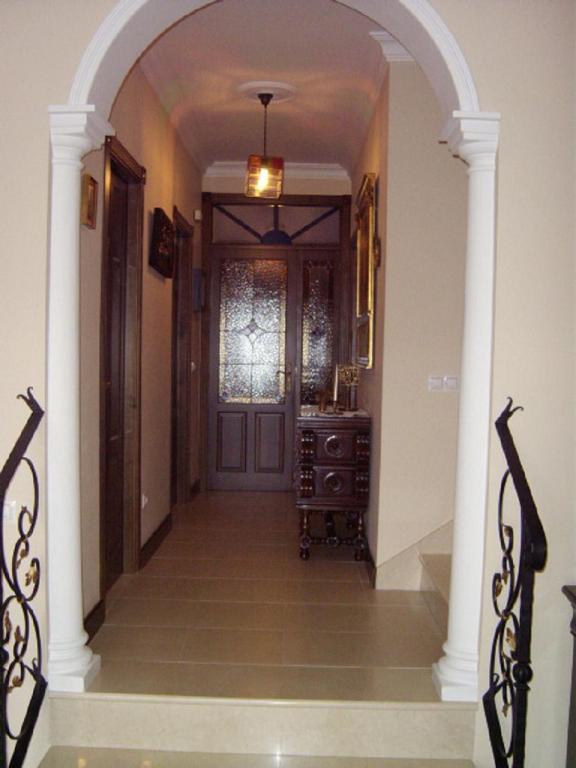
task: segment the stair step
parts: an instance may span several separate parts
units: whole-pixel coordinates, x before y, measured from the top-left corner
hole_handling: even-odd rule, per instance
[[[84,748],[72,747],[52,747],[41,764],[40,768],[122,768],[211,768],[473,768],[473,763],[466,760],[391,759],[335,758],[264,755],[214,754],[206,753],[142,751],[137,750]]]
[[[476,704],[433,702],[413,703],[403,702],[290,701],[282,700],[219,699],[100,693],[52,694],[50,700],[52,743],[57,746],[80,746],[151,750],[170,750],[199,753],[230,753],[264,755],[295,755],[358,758],[469,759],[472,753]]]
[[[451,567],[451,555],[447,554],[421,554],[420,559],[429,577],[437,591],[447,604],[449,603]]]
[[[451,555],[443,554],[419,554],[428,583],[433,588],[423,592],[424,598],[439,629],[445,637],[447,636],[449,596],[450,588],[451,564]]]

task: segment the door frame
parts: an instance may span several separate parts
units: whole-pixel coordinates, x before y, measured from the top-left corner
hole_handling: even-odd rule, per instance
[[[101,284],[100,363],[100,585],[101,599],[106,596],[106,558],[105,485],[107,466],[105,431],[106,427],[106,403],[104,374],[106,357],[110,340],[106,302],[108,279],[108,232],[110,201],[110,181],[113,170],[128,183],[128,207],[126,265],[131,262],[138,267],[131,297],[134,309],[132,327],[126,328],[126,301],[124,313],[123,368],[124,374],[129,364],[126,340],[127,331],[131,334],[135,355],[132,365],[132,389],[134,400],[130,405],[135,411],[133,441],[122,450],[132,452],[133,475],[129,478],[124,475],[123,514],[123,571],[129,573],[138,571],[141,545],[141,349],[142,323],[142,268],[144,188],[146,180],[146,172],[118,140],[111,136],[105,141],[102,269]],[[124,415],[126,404],[126,381],[123,388],[122,410]],[[129,287],[126,280],[125,297]]]
[[[271,483],[282,487],[260,489],[286,491],[292,483],[291,462],[295,416],[299,393],[299,387],[293,383],[298,380],[298,335],[296,330],[299,316],[297,303],[290,300],[298,294],[298,268],[291,257],[294,250],[292,246],[282,246],[218,244],[213,247],[214,262],[220,264],[226,257],[250,262],[263,259],[283,262],[286,266],[286,285],[287,299],[285,321],[285,365],[291,364],[292,370],[292,387],[285,391],[284,403],[224,404],[219,402],[218,392],[219,388],[219,329],[220,289],[219,270],[212,270],[209,292],[211,297],[210,302],[216,314],[211,323],[210,348],[205,371],[208,389],[208,407],[206,413],[208,428],[208,439],[206,457],[208,468],[208,488],[215,490],[253,490],[247,478],[251,473],[246,459],[253,458],[252,473],[256,472],[255,467],[258,427],[257,408],[258,414],[269,414],[279,409],[286,409],[282,416],[292,415],[292,419],[285,418],[281,450],[283,471],[276,473]],[[245,445],[252,445],[253,451],[245,451],[245,472],[229,471],[227,478],[219,477],[220,488],[215,488],[217,456],[220,439],[216,437],[220,414],[249,408],[245,425]],[[262,480],[271,473],[261,469],[258,475]]]
[[[213,244],[213,208],[218,205],[250,205],[270,207],[271,201],[248,197],[239,193],[218,193],[204,192],[202,198],[202,272],[207,290],[201,318],[201,369],[199,438],[201,447],[200,482],[202,491],[208,489],[209,455],[209,423],[208,418],[209,396],[209,374],[211,347],[210,321],[212,297],[210,287],[212,283],[211,254]],[[340,269],[336,270],[337,282],[335,289],[338,293],[340,304],[340,317],[339,322],[340,342],[335,348],[336,362],[345,362],[351,359],[353,343],[351,316],[353,285],[353,261],[350,235],[351,223],[351,195],[282,195],[274,202],[279,205],[309,207],[333,207],[339,209],[340,223],[339,244],[330,247],[339,248],[340,258]],[[292,244],[293,251],[327,249],[326,245],[304,245]],[[295,410],[299,402],[300,389],[299,378],[294,388]],[[259,246],[255,244],[248,247],[272,250],[288,246]],[[297,343],[296,356],[299,361],[300,348]]]
[[[172,305],[172,377],[171,420],[171,505],[188,502],[192,496],[191,483],[191,407],[192,377],[191,373],[192,351],[192,289],[193,243],[194,228],[180,212],[175,205],[173,211],[173,220],[175,228],[175,262],[173,278]],[[178,328],[183,315],[187,328],[186,334],[181,339]],[[186,418],[181,418],[183,400],[186,404],[184,411]]]

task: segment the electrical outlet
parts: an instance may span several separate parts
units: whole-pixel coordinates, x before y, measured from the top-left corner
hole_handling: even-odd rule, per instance
[[[445,375],[443,378],[443,386],[444,390],[449,391],[458,391],[459,387],[459,377],[455,375]]]
[[[441,391],[443,388],[443,377],[439,375],[428,375],[428,391],[432,392],[433,391]]]

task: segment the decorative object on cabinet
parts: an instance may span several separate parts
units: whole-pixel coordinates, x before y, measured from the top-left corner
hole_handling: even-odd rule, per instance
[[[154,207],[151,245],[149,261],[150,265],[164,277],[172,279],[174,266],[175,233],[174,226],[171,220],[162,208]]]
[[[335,547],[344,544],[354,546],[356,561],[364,560],[367,547],[364,523],[364,515],[368,502],[370,474],[370,418],[366,415],[308,415],[297,418],[297,474],[296,479],[297,507],[300,513],[300,557],[305,560],[309,559],[311,545],[324,545]],[[319,515],[323,516],[324,535],[314,535],[313,521]],[[346,519],[346,532],[342,536],[338,531],[335,516]]]
[[[359,371],[358,366],[349,364],[351,365],[342,365],[338,366],[338,375],[339,379],[343,384],[346,389],[346,395],[345,410],[348,411],[354,412],[358,410],[357,403],[357,389],[359,381]]]
[[[356,202],[357,209],[356,220],[357,224],[356,239],[356,308],[355,312],[356,346],[356,356],[357,364],[365,368],[373,368],[373,346],[375,303],[375,272],[380,256],[380,246],[376,233],[376,176],[372,172],[364,175],[360,190]]]

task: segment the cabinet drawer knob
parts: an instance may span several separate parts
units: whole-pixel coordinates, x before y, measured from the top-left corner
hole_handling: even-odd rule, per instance
[[[338,472],[330,472],[325,476],[323,480],[323,484],[326,490],[334,494],[338,493],[343,490],[344,485],[343,480],[341,476]]]
[[[325,449],[328,454],[337,457],[341,456],[343,453],[343,449],[340,438],[336,435],[332,435],[326,439],[325,444]]]

